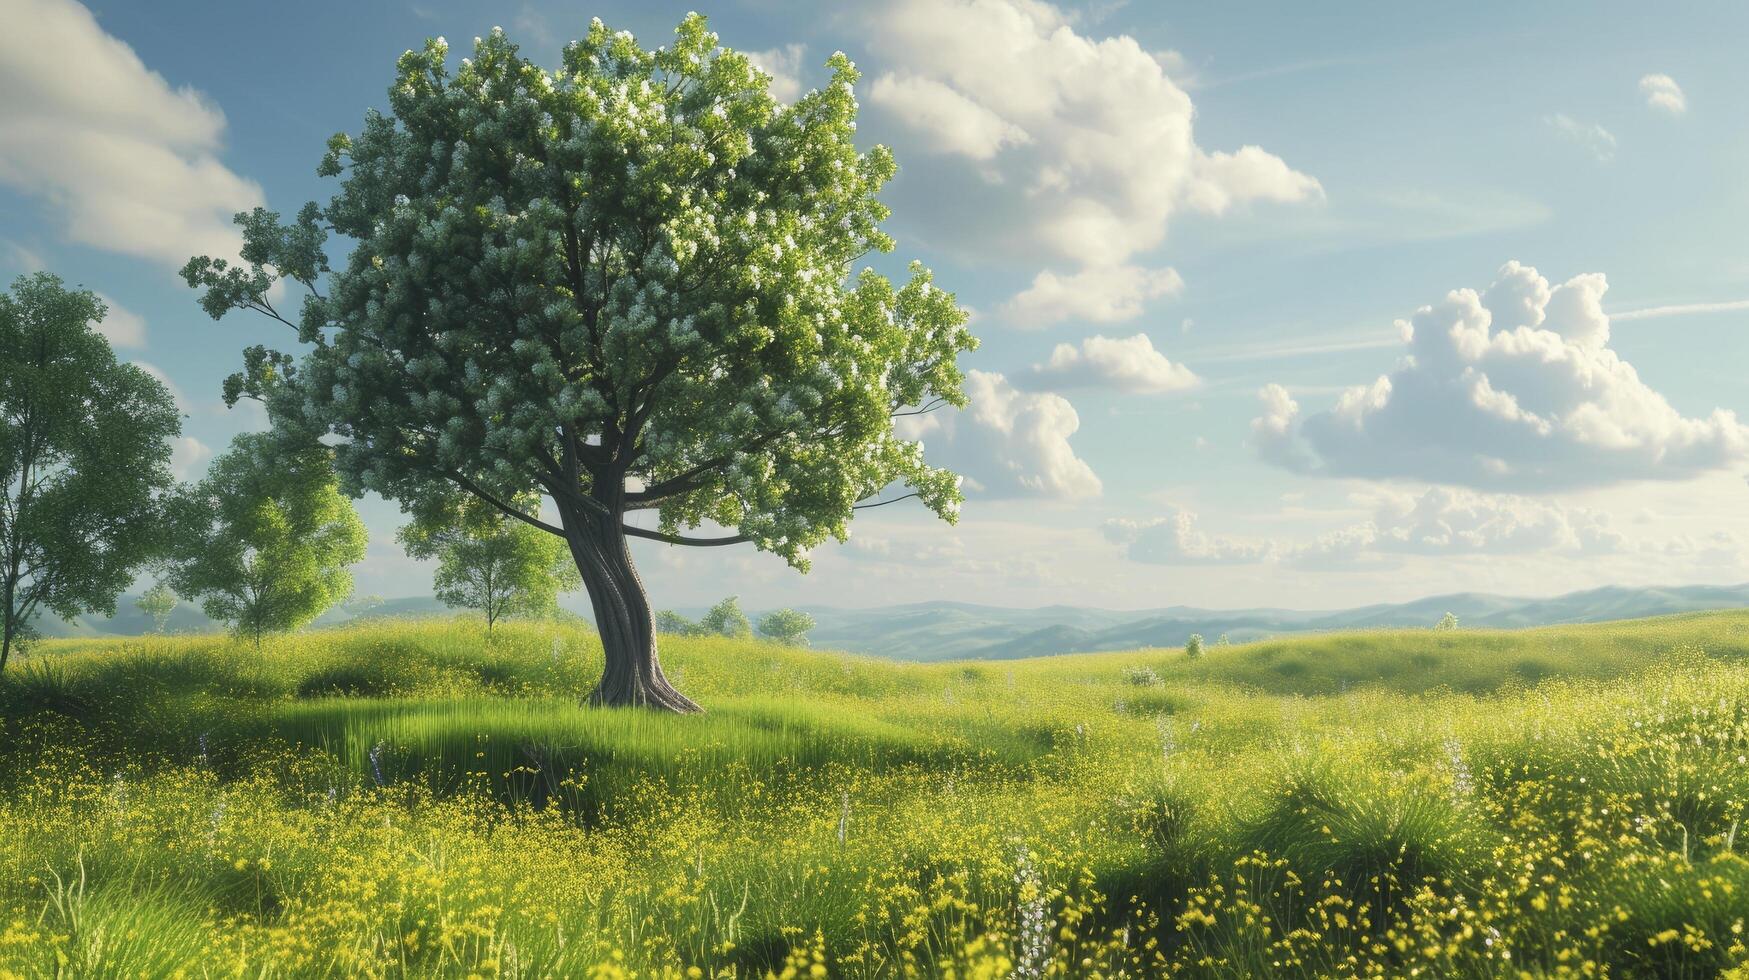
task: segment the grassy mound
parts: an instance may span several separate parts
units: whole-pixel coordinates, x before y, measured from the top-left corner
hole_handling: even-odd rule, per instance
[[[1739,841],[1749,779],[1749,614],[1726,613],[1520,632],[1370,632],[1212,649],[1200,660],[1157,650],[981,664],[901,664],[723,640],[672,640],[663,651],[670,675],[710,713],[686,718],[577,707],[600,667],[594,636],[559,624],[511,624],[489,639],[469,621],[382,622],[279,639],[261,651],[214,637],[44,643],[0,684],[0,975],[539,976],[958,975],[1710,976],[1748,963],[1749,869]]]

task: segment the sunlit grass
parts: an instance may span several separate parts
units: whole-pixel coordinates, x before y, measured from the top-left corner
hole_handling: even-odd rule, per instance
[[[0,975],[497,976],[681,975],[1012,976],[1076,975],[1707,976],[1748,962],[1749,862],[1739,855],[1749,777],[1749,614],[1727,613],[1517,632],[1370,632],[1210,649],[1195,662],[1173,650],[992,663],[899,664],[729,640],[670,640],[663,653],[670,675],[710,711],[690,718],[580,708],[601,656],[593,636],[572,626],[515,622],[487,636],[468,621],[391,622],[278,638],[259,651],[214,636],[44,643],[0,684]]]

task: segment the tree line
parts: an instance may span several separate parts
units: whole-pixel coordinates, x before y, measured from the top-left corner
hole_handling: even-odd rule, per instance
[[[253,635],[308,619],[346,590],[365,535],[346,498],[376,491],[412,516],[402,543],[439,561],[439,594],[478,604],[491,620],[574,580],[586,589],[605,660],[590,703],[699,711],[662,673],[655,616],[627,544],[630,537],[705,548],[749,544],[806,571],[811,548],[846,537],[855,512],[911,499],[951,523],[962,501],[959,476],[925,463],[921,441],[897,433],[894,420],[967,404],[957,356],[976,347],[964,309],[916,262],[897,285],[866,260],[893,249],[879,192],[897,171],[887,148],[856,146],[856,69],[841,52],[828,60],[829,81],[785,105],[771,96],[770,78],[689,14],[669,44],[649,49],[595,21],[550,70],[528,60],[501,30],[475,41],[472,56],[453,63],[441,37],[399,57],[384,108],[367,111],[361,130],[332,137],[316,171],[339,185],[326,203],[308,202],[289,219],[263,208],[239,215],[240,262],[198,255],[181,272],[213,319],[244,311],[290,331],[299,353],[251,345],[223,387],[226,404],[250,398],[264,405],[272,431],[239,439],[192,488],[170,487],[168,441],[180,423],[171,397],[142,370],[118,362],[88,325],[102,316],[98,299],[44,275],[21,281],[0,311],[0,400],[7,415],[0,445],[0,604],[6,608],[0,665],[35,613],[107,609],[143,562],[165,560],[168,583]]]

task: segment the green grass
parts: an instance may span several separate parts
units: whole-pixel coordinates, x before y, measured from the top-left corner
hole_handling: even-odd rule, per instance
[[[1749,613],[1718,613],[1521,632],[1374,631],[1215,648],[1193,661],[1174,651],[1140,651],[994,663],[900,664],[730,640],[669,639],[663,653],[670,675],[709,712],[684,718],[579,707],[600,669],[598,641],[575,626],[518,622],[488,638],[470,621],[383,622],[279,638],[260,651],[216,636],[42,643],[0,685],[0,975],[521,976],[807,975],[817,965],[833,976],[1187,975],[1712,976],[1748,963],[1749,863],[1740,854],[1749,777]]]

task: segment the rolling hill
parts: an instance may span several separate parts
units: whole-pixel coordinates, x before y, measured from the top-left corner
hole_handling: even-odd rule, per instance
[[[1148,610],[1111,610],[1061,605],[1023,609],[945,601],[863,608],[803,606],[818,624],[810,636],[813,646],[916,662],[967,659],[1003,660],[1063,653],[1182,646],[1193,633],[1211,642],[1224,633],[1235,643],[1336,630],[1432,626],[1449,610],[1467,627],[1504,629],[1594,622],[1749,606],[1749,584],[1732,586],[1606,587],[1551,597],[1529,598],[1480,593],[1457,593],[1344,610],[1306,611],[1272,608],[1216,610],[1177,606]],[[152,622],[133,607],[131,595],[119,600],[116,617],[85,616],[72,621],[43,621],[42,632],[51,637],[137,636],[150,631]],[[355,619],[448,615],[449,611],[430,596],[396,598],[357,614],[336,608],[317,622],[334,626]],[[173,614],[167,630],[180,633],[209,632],[217,627],[189,603],[180,604]],[[587,608],[575,595],[567,605],[575,613]],[[683,608],[679,612],[695,618],[705,610]]]

